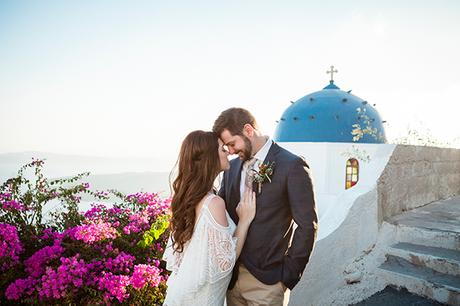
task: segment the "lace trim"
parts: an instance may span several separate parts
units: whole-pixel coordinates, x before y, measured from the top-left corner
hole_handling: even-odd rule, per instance
[[[233,233],[235,226],[227,212],[227,218],[229,222],[229,226],[222,226],[214,219],[207,205],[214,196],[213,194],[206,199],[196,224],[192,238],[184,247],[183,253],[174,252],[171,236],[169,237],[167,246],[164,254],[163,259],[167,261],[167,269],[179,275],[180,279],[174,280],[180,282],[188,280],[193,282],[192,287],[197,287],[193,291],[201,286],[205,283],[214,283],[224,278],[230,274],[235,264],[236,258],[236,249],[237,239],[233,237]],[[180,266],[184,263],[184,267]]]

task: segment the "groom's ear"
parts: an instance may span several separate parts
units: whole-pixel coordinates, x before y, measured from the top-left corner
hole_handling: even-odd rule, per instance
[[[253,126],[250,124],[248,123],[243,126],[243,135],[245,135],[247,137],[252,138],[254,136],[254,132],[255,130]]]

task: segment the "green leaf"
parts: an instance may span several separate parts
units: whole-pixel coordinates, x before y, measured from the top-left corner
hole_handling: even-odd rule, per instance
[[[168,217],[167,215],[161,215],[163,216],[159,216],[151,226],[151,227],[148,231],[144,232],[143,237],[142,243],[138,243],[138,245],[145,248],[146,247],[150,245],[160,238],[162,234],[166,231],[169,226],[169,222]]]

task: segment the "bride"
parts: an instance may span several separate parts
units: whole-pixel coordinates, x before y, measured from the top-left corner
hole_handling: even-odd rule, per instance
[[[173,196],[171,205],[172,217],[170,226],[171,234],[163,258],[167,263],[167,269],[172,272],[167,282],[168,287],[164,304],[169,306],[182,305],[223,305],[232,270],[243,246],[249,226],[254,218],[256,210],[255,199],[255,193],[247,188],[237,208],[239,220],[237,227],[226,211],[224,200],[213,193],[213,184],[217,176],[221,171],[229,169],[228,152],[221,141],[215,133],[202,131],[193,131],[185,138],[182,144],[178,161],[178,175],[173,184]]]

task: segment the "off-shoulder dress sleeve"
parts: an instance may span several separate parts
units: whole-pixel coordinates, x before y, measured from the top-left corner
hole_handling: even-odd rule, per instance
[[[216,222],[207,206],[205,206],[199,219],[196,224],[192,238],[184,248],[184,252],[180,253],[174,252],[171,239],[170,237],[164,253],[163,259],[167,261],[167,267],[172,273],[168,281],[168,294],[171,296],[180,296],[199,291],[204,285],[215,283],[229,275],[231,273],[236,261],[236,238],[233,237],[234,228],[229,226],[225,227]]]

